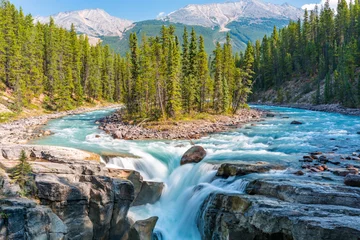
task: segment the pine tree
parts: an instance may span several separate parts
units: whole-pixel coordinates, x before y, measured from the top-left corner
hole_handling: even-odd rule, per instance
[[[194,107],[198,105],[197,99],[196,99],[195,95],[196,89],[200,88],[199,87],[199,83],[197,77],[198,76],[197,69],[198,71],[197,64],[198,66],[197,59],[198,61],[197,55],[198,51],[197,42],[197,37],[194,28],[192,28],[190,40],[189,51],[189,65],[188,70],[189,68],[188,83],[188,88],[187,92],[188,92],[187,100],[188,104],[187,108],[187,112],[189,112],[194,109]]]
[[[223,69],[222,61],[223,59],[221,46],[219,42],[217,42],[215,51],[214,52],[213,68],[214,80],[214,95],[213,99],[214,105],[214,110],[218,113],[222,111],[223,109],[222,101],[224,97],[222,96],[224,95],[222,71]]]
[[[181,77],[180,73],[181,69],[180,66],[181,62],[180,57],[179,43],[177,38],[171,40],[169,44],[168,63],[168,73],[167,80],[168,78],[167,87],[167,97],[168,99],[166,107],[168,117],[174,117],[178,116],[181,110],[181,98],[180,77]]]
[[[21,162],[17,165],[16,165],[12,171],[11,177],[23,190],[30,179],[30,175],[32,172],[32,168],[28,161],[26,154],[24,150],[22,150],[20,156],[19,161]]]
[[[199,85],[196,92],[196,96],[198,104],[198,111],[202,113],[205,109],[205,105],[207,96],[208,96],[207,91],[209,88],[207,85],[209,84],[208,59],[207,54],[205,50],[204,39],[201,35],[199,38],[199,50],[197,54],[197,58],[198,68],[197,72],[198,74],[197,78],[199,82]]]
[[[74,25],[72,23],[70,33],[71,56],[72,76],[73,76],[72,83],[73,89],[71,89],[71,93],[75,95],[77,99],[78,105],[81,104],[83,97],[83,89],[81,83],[81,65],[82,67],[81,58],[81,41],[79,41],[76,32]]]

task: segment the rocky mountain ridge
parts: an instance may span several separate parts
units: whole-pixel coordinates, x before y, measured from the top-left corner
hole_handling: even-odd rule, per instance
[[[101,9],[85,9],[83,10],[75,11],[61,12],[57,14],[51,16],[56,24],[67,29],[71,29],[71,25],[73,24],[78,32],[89,35],[90,37],[107,36],[117,36],[121,37],[126,30],[130,29],[133,25],[133,21],[128,20],[119,18],[112,16],[103,10]],[[46,17],[40,17],[40,16],[33,19],[42,23],[48,23],[50,20],[50,16]]]
[[[289,19],[296,20],[302,17],[303,13],[303,10],[286,3],[281,5],[268,3],[258,0],[240,0],[240,1],[220,3],[202,4],[192,4],[171,13],[167,15],[164,19],[172,22],[181,23],[189,25],[198,25],[206,27],[214,27],[219,26],[222,30],[226,30],[226,25],[234,21],[247,18],[254,19],[260,19],[264,18],[271,19],[273,18],[278,19]]]

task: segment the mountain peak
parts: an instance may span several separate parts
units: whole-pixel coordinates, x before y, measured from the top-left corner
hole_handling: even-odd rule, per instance
[[[74,25],[77,31],[88,35],[92,37],[105,36],[117,36],[121,37],[126,30],[132,27],[133,23],[132,21],[115,17],[110,15],[105,10],[98,8],[93,9],[89,9],[77,10],[73,11],[61,12],[51,16],[54,20],[56,24],[67,29],[71,29],[71,24],[75,24]],[[46,17],[35,17],[35,21],[38,21],[42,23],[48,23],[50,16]]]
[[[191,25],[198,25],[206,27],[213,27],[218,26],[225,30],[225,26],[231,22],[236,21],[242,18],[258,19],[263,18],[288,19],[295,20],[302,17],[303,13],[303,10],[295,7],[287,3],[280,5],[270,3],[266,3],[260,0],[241,0],[237,1],[228,1],[224,3],[195,4],[191,4],[184,7],[167,15],[166,19],[172,22],[181,23]]]

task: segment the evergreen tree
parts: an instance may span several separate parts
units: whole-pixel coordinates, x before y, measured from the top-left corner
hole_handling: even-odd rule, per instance
[[[28,163],[26,154],[24,150],[22,150],[20,156],[19,160],[19,164],[15,166],[13,170],[12,171],[11,177],[23,190],[30,179],[31,178],[30,175],[32,172],[32,168],[30,164]]]

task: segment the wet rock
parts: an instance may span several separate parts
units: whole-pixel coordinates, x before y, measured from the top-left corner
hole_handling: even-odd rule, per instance
[[[358,175],[348,174],[344,179],[344,181],[345,185],[355,187],[360,187],[360,176]]]
[[[299,176],[303,176],[304,174],[304,172],[300,170],[295,172],[292,174]]]
[[[181,165],[192,163],[198,163],[204,159],[206,155],[206,152],[203,147],[199,146],[193,146],[187,151],[185,153],[182,157],[181,160]]]
[[[312,156],[321,155],[324,153],[317,151],[315,152],[311,152],[310,155]]]
[[[140,220],[135,222],[131,227],[127,237],[122,239],[123,240],[152,240],[153,238],[153,231],[155,227],[157,220],[158,222],[158,217],[151,217],[151,218],[144,220]]]
[[[161,197],[164,186],[165,185],[161,182],[154,182],[144,181],[142,184],[141,190],[135,199],[132,205],[135,206],[147,204],[152,204],[158,201]]]
[[[293,125],[302,125],[303,123],[299,121],[295,121],[297,120],[293,121],[290,123]]]
[[[318,204],[333,205],[357,208],[358,204],[357,202],[360,201],[360,190],[355,190],[351,188],[339,185],[330,185],[325,183],[321,183],[303,180],[303,181],[283,179],[276,180],[268,179],[264,179],[262,180],[254,180],[247,186],[246,192],[251,195],[257,195],[280,199],[281,201],[305,204]]]
[[[113,169],[109,168],[108,171],[108,175],[113,178],[120,179],[129,180],[134,186],[134,197],[136,198],[140,191],[142,187],[143,181],[143,179],[139,172],[132,170],[117,169]]]
[[[359,172],[360,171],[356,168],[337,168],[335,169],[330,169],[330,171],[334,172],[332,173],[338,176],[342,176],[344,177],[350,174],[356,174],[356,176]]]
[[[271,113],[267,113],[266,116],[266,117],[271,118],[275,117],[275,115]]]
[[[241,176],[254,173],[263,173],[267,172],[271,170],[284,170],[285,168],[284,166],[271,164],[266,162],[240,162],[240,161],[237,163],[226,163],[221,165],[217,172],[216,176],[222,177],[226,178],[232,176]]]
[[[360,226],[357,224],[360,219],[360,210],[355,208],[351,209],[344,207],[320,205],[308,205],[298,204],[295,199],[290,202],[272,198],[268,198],[261,196],[251,196],[240,194],[230,194],[212,193],[205,201],[201,208],[200,213],[197,219],[197,225],[201,234],[201,239],[295,239],[299,240],[316,239],[324,239],[333,240],[344,239],[357,240],[360,233]]]

